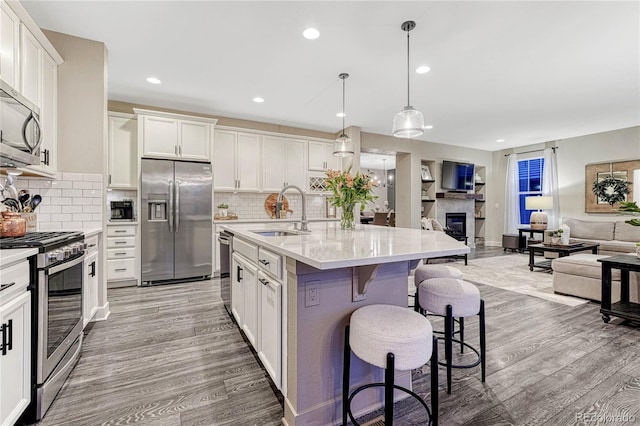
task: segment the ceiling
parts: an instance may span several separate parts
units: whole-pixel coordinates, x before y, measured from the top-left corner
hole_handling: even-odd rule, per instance
[[[590,1],[519,2],[343,1],[234,1],[23,1],[23,5],[40,27],[106,43],[109,54],[109,99],[338,133],[343,123],[336,115],[341,109],[342,89],[338,73],[347,72],[345,126],[360,126],[362,131],[390,135],[393,116],[407,104],[406,34],[400,28],[401,22],[411,19],[418,25],[411,33],[411,104],[425,115],[425,123],[435,126],[418,139],[491,151],[640,125],[640,2]],[[310,25],[321,31],[318,40],[305,40],[301,32]],[[428,74],[418,74],[413,70],[424,63],[432,68]],[[151,85],[144,80],[151,75],[163,80],[161,85]],[[251,101],[256,95],[266,99],[261,105]]]

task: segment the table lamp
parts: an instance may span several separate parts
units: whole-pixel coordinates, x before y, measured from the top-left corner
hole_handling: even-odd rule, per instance
[[[534,230],[543,230],[547,229],[548,219],[547,213],[541,210],[549,210],[553,208],[553,196],[529,196],[525,198],[525,210],[538,210],[536,211],[532,211],[530,217],[530,228]]]

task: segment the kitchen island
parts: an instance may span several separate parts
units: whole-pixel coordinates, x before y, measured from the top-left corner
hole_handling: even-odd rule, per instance
[[[469,247],[441,232],[367,225],[350,232],[341,230],[338,223],[309,223],[309,233],[294,231],[292,224],[223,224],[222,229],[233,235],[232,300],[232,313],[285,398],[283,423],[289,425],[323,425],[338,424],[341,420],[341,390],[344,328],[352,311],[369,304],[392,304],[407,307],[408,275],[421,259],[469,253]],[[353,357],[351,371],[351,385],[355,387],[363,383],[382,381],[382,371]],[[352,406],[354,413],[360,415],[381,407],[382,391],[371,390],[361,394]],[[396,375],[396,383],[406,387],[411,387],[410,371]]]

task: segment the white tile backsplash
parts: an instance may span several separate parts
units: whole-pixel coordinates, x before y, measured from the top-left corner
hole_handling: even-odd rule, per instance
[[[104,211],[103,203],[104,195],[102,174],[58,173],[56,180],[41,178],[19,176],[16,182],[16,189],[28,189],[31,195],[40,194],[43,200],[36,210],[37,215],[38,231],[44,231],[66,229],[90,229],[101,228]]]
[[[217,212],[217,205],[224,203],[229,206],[229,213],[234,213],[241,219],[271,219],[266,211],[264,206],[266,198],[271,194],[267,193],[240,193],[214,192],[214,216]],[[306,194],[307,210],[307,219],[318,219],[326,217],[325,206],[326,195]],[[287,193],[285,196],[289,202],[289,209],[294,211],[291,215],[292,218],[301,218],[301,196],[297,193]]]

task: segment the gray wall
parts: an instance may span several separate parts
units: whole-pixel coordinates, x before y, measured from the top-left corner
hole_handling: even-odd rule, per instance
[[[585,213],[585,165],[592,163],[600,163],[610,161],[640,159],[640,127],[627,128],[561,140],[546,144],[551,146],[555,145],[559,147],[557,151],[560,206],[560,216],[583,218],[591,220],[605,220],[615,216],[604,214],[591,214]],[[494,174],[486,179],[490,184],[494,194],[504,194],[507,162],[505,155],[512,152],[520,152],[543,149],[545,144],[537,144],[506,150],[493,152]],[[499,208],[495,209],[493,204],[488,205],[487,216],[492,216],[491,220],[496,224],[486,240],[500,241],[504,225],[504,196],[500,195],[494,202],[499,204]],[[517,156],[521,159],[541,156],[542,152]]]
[[[436,162],[437,168],[431,171],[437,181],[440,181],[440,166],[443,160],[456,160],[469,162],[486,167],[487,182],[492,175],[492,164],[493,158],[491,152],[468,148],[410,139],[402,139],[383,135],[361,132],[361,146],[363,151],[387,153],[397,153],[396,160],[396,218],[397,226],[420,229],[421,207],[421,160],[431,160]],[[486,193],[488,206],[493,204],[496,192],[487,184]],[[490,230],[492,226],[490,218],[491,212],[487,210],[488,219],[484,229]]]
[[[58,163],[57,167],[59,172],[93,173],[104,173],[104,161],[106,141],[107,81],[107,53],[104,43],[93,41],[51,31],[42,30],[65,61],[58,69],[58,134],[57,143]]]

